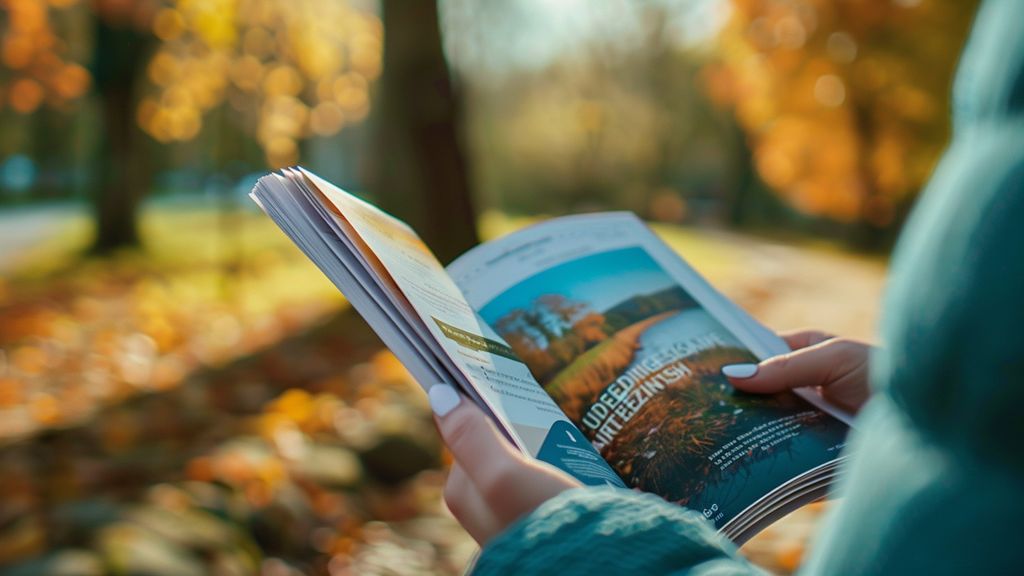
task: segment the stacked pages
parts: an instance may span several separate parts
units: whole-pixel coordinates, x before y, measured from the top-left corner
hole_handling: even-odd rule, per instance
[[[824,496],[838,466],[849,419],[810,390],[764,397],[736,392],[720,372],[722,365],[755,361],[789,351],[783,341],[714,289],[631,213],[607,213],[557,218],[476,247],[445,268],[409,226],[302,168],[262,177],[252,193],[254,200],[333,282],[424,388],[438,382],[452,383],[489,414],[511,442],[526,454],[562,469],[585,484],[637,488],[698,511],[738,544],[791,510]]]

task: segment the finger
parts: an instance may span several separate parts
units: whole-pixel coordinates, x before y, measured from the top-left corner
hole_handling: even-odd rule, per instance
[[[482,545],[500,531],[501,525],[495,517],[475,486],[469,479],[459,464],[455,463],[450,470],[445,487],[444,496],[446,504],[453,515],[478,543]]]
[[[467,478],[474,487],[480,499],[500,525],[505,526],[554,495],[580,484],[563,472],[549,465],[526,458],[502,437],[490,419],[479,409],[446,384],[434,384],[428,393],[441,435]]]
[[[479,486],[493,481],[495,476],[505,472],[510,462],[518,463],[520,456],[498,431],[488,417],[478,408],[467,400],[450,385],[439,383],[434,385],[427,391],[439,431],[445,443],[466,474]]]
[[[818,330],[807,330],[806,329],[781,333],[780,336],[793,351],[815,345],[835,337],[834,335]]]
[[[483,475],[479,474],[471,479],[480,497],[498,522],[503,526],[507,526],[549,499],[566,490],[582,486],[579,482],[560,470],[544,462],[522,458],[514,459],[504,459],[505,465],[500,473]]]
[[[813,386],[827,386],[842,379],[845,375],[861,368],[865,357],[863,350],[865,345],[843,339],[829,339],[814,345],[768,359],[756,365],[736,365],[723,367],[723,372],[737,389],[757,393],[774,393],[789,389]]]

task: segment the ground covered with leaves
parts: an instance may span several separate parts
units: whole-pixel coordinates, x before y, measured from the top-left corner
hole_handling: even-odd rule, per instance
[[[256,214],[166,207],[148,213],[144,222],[146,249],[101,259],[80,257],[89,233],[84,220],[73,220],[59,233],[26,252],[0,282],[0,467],[0,574],[265,574],[459,574],[475,547],[439,503],[445,458],[434,432],[424,394],[326,280],[267,220]],[[667,228],[658,231],[732,296],[774,326],[817,325],[860,337],[869,330],[884,264],[828,250],[767,243],[734,235]],[[771,529],[745,548],[758,562],[782,572],[796,567],[819,508],[808,509]],[[493,214],[483,219],[484,235],[495,235],[523,223]],[[829,290],[860,298],[841,308]]]

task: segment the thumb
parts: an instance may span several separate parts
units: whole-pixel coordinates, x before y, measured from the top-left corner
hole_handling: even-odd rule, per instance
[[[722,367],[722,372],[736,389],[754,393],[768,394],[796,388],[820,386],[826,386],[840,379],[843,374],[850,370],[851,351],[850,347],[857,344],[843,339],[832,339],[785,354],[767,359],[757,364],[735,364]]]
[[[446,445],[467,475],[474,480],[487,473],[496,459],[506,455],[518,459],[518,454],[499,432],[489,418],[476,406],[448,384],[438,383],[430,387],[428,395],[438,429]]]

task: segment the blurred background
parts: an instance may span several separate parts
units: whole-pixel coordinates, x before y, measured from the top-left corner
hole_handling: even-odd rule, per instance
[[[381,0],[0,0],[0,575],[458,574],[475,547],[439,503],[446,458],[436,438],[423,393],[330,284],[245,197],[267,170],[300,163],[408,220],[445,261],[477,242],[555,214],[620,209],[636,211],[715,284],[768,325],[780,329],[811,325],[860,338],[872,337],[889,250],[949,137],[948,88],[977,2],[942,0]],[[796,569],[823,508],[819,503],[775,525],[743,548],[754,561],[781,574]]]

